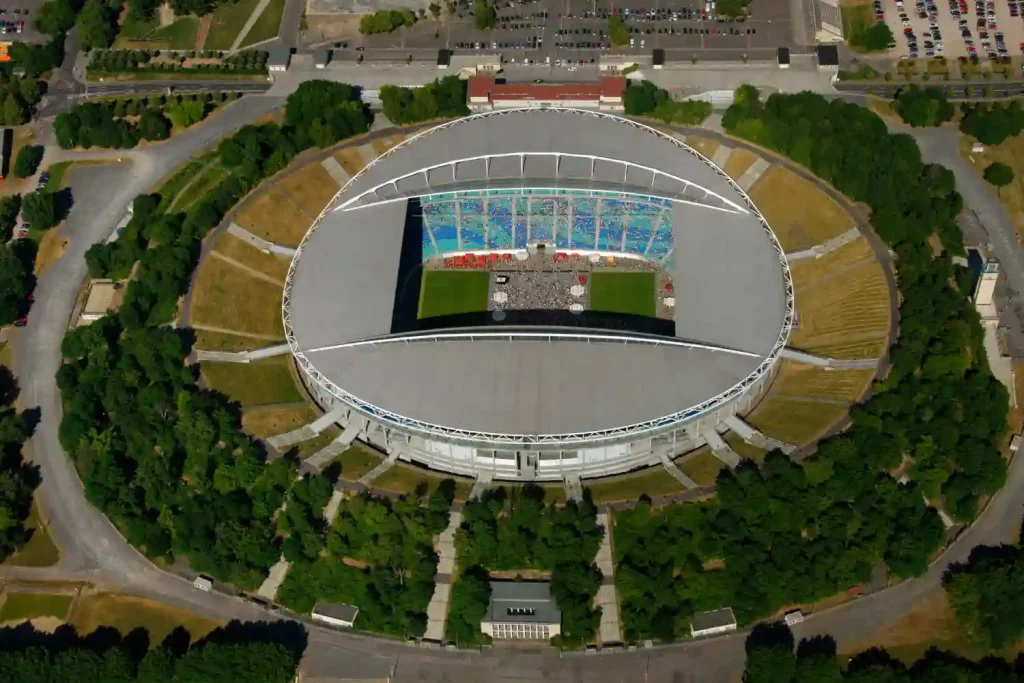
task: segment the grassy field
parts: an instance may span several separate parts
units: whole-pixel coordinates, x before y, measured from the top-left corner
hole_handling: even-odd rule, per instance
[[[382,155],[383,154],[403,141],[406,136],[399,134],[377,139],[370,142],[371,146],[378,155]]]
[[[243,406],[256,406],[269,404],[299,402],[303,399],[289,366],[290,356],[280,356],[261,360],[247,364],[203,361],[200,366],[202,374],[211,388],[223,393]]]
[[[214,246],[214,250],[224,256],[270,276],[284,283],[290,263],[290,259],[262,252],[251,245],[225,232],[218,240]]]
[[[428,491],[434,491],[442,481],[448,478],[455,479],[455,500],[465,501],[472,489],[473,481],[465,478],[445,476],[417,467],[403,463],[396,463],[372,482],[371,487],[402,494],[412,493],[420,483],[426,483]]]
[[[756,154],[748,150],[741,148],[735,148],[723,168],[725,173],[735,180],[738,180],[758,158]]]
[[[38,509],[34,504],[25,527],[32,531],[28,542],[17,552],[5,560],[3,564],[7,566],[40,567],[51,566],[57,563],[60,557],[59,551],[48,534],[44,526],[40,525]]]
[[[655,285],[655,272],[605,272],[599,271],[591,274],[590,281],[590,297],[589,308],[596,311],[629,314],[650,317],[654,317],[656,312]]]
[[[281,315],[282,287],[255,277],[245,271],[217,258],[208,258],[203,260],[193,288],[191,322],[198,324],[204,324],[230,330],[283,338],[284,333]]]
[[[242,336],[202,330],[195,330],[196,340],[194,345],[196,349],[216,351],[239,351],[256,349],[265,346],[269,346],[273,342]]]
[[[137,21],[127,17],[123,23],[113,47],[117,49],[142,49],[159,50],[174,49],[190,50],[195,48],[199,25],[199,20],[195,17],[181,17],[165,27],[159,27],[159,20],[155,18],[149,21]]]
[[[812,343],[806,348],[824,356],[839,359],[851,359],[880,358],[885,354],[888,343],[888,336],[883,332],[876,332],[857,339],[847,339],[847,341],[826,343]]]
[[[801,398],[850,403],[859,401],[870,385],[875,374],[873,370],[830,370],[785,359],[782,363],[779,373],[770,390],[770,396],[775,397]]]
[[[645,494],[652,498],[679,493],[686,489],[662,467],[658,465],[636,472],[583,482],[584,488],[589,490],[595,504],[625,501],[635,501]]]
[[[1024,135],[1009,137],[1001,144],[992,146],[985,146],[985,152],[975,153],[970,150],[975,141],[973,137],[960,134],[959,139],[959,149],[961,154],[973,167],[979,176],[991,163],[1000,162],[1010,166],[1014,172],[1014,179],[1010,184],[998,190],[994,187],[988,186],[992,193],[996,194],[1010,216],[1018,236],[1018,241],[1024,244]]]
[[[854,227],[853,219],[819,188],[784,168],[776,166],[767,171],[753,186],[748,194],[772,228],[784,250],[788,252],[806,249],[822,243]]]
[[[229,172],[214,161],[204,168],[187,183],[175,197],[169,210],[176,211],[186,211],[221,181],[226,178]]]
[[[277,37],[285,6],[285,0],[271,0],[251,27],[241,44],[242,48]]]
[[[875,22],[872,5],[865,0],[856,0],[852,2],[845,2],[840,6],[842,18],[844,36],[849,37],[866,29],[872,26]]]
[[[297,406],[261,408],[257,407],[244,410],[242,414],[242,427],[248,433],[260,438],[266,438],[293,430],[316,419],[317,413],[310,405],[298,405]]]
[[[261,238],[286,246],[297,246],[325,205],[327,200],[319,204],[305,204],[298,198],[278,187],[256,196],[253,200],[246,203],[245,208],[235,217],[235,222]]]
[[[379,464],[382,460],[381,456],[373,453],[367,449],[358,445],[352,445],[338,456],[337,460],[341,466],[341,479],[352,482],[356,481]]]
[[[236,2],[219,4],[213,13],[212,22],[202,49],[211,50],[229,50],[250,15],[259,3],[259,0],[237,0]]]
[[[83,635],[91,633],[101,626],[113,627],[124,635],[137,628],[148,630],[150,648],[159,645],[170,632],[179,626],[184,628],[191,634],[193,643],[223,624],[188,611],[146,599],[122,594],[100,593],[81,597],[69,622]]]
[[[37,593],[8,593],[2,608],[0,608],[0,622],[45,617],[54,617],[62,620],[66,617],[72,601],[72,595],[64,595]]]
[[[676,460],[676,464],[682,472],[688,476],[701,486],[709,486],[714,485],[719,472],[727,466],[711,453],[710,449],[705,448],[692,455],[685,456]]]
[[[346,172],[352,177],[361,170],[365,165],[359,152],[357,146],[352,146],[339,150],[334,156],[335,158]]]
[[[818,439],[842,419],[848,412],[848,406],[842,404],[826,403],[769,397],[758,405],[754,412],[747,416],[746,421],[767,436],[798,446],[804,446]]]
[[[190,160],[178,167],[175,172],[153,190],[161,197],[160,206],[160,211],[167,211],[178,195],[188,183],[212,161],[216,158],[216,153],[210,152]]]
[[[789,264],[795,287],[799,288],[814,284],[820,279],[836,275],[841,271],[876,259],[869,243],[865,237],[860,237],[818,258],[808,258],[790,262]]]
[[[277,187],[281,192],[286,193],[293,202],[301,207],[304,212],[315,218],[332,199],[337,193],[340,187],[334,179],[320,163],[313,162],[291,174],[280,183]]]
[[[881,265],[873,260],[838,271],[833,275],[818,279],[812,283],[803,282],[795,286],[796,305],[799,316],[799,329],[793,331],[788,343],[793,347],[813,352],[819,345],[884,337],[889,330],[890,316],[890,302],[888,286]]]
[[[490,273],[480,271],[424,270],[418,312],[418,317],[422,319],[448,315],[486,311],[488,307],[488,293]]]
[[[767,452],[766,450],[749,444],[736,434],[730,433],[725,440],[733,451],[742,458],[753,460],[761,464]]]
[[[699,152],[709,159],[713,157],[719,146],[718,142],[697,136],[687,136],[686,144]]]

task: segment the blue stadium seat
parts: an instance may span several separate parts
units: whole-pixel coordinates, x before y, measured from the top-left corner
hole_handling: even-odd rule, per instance
[[[622,245],[624,229],[624,225],[620,216],[604,215],[602,218],[598,240],[598,249],[605,251],[613,251],[617,252],[622,251]]]
[[[528,236],[529,218],[525,217],[516,219],[513,244],[514,247],[520,249],[526,248],[528,240]]]
[[[571,248],[584,249],[594,249],[597,236],[596,233],[597,219],[593,217],[576,215],[573,219],[571,230],[571,240],[570,244]]]

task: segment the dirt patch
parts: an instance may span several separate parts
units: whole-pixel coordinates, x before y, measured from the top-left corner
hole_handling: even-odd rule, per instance
[[[57,229],[51,229],[44,234],[39,244],[36,259],[34,273],[37,275],[41,274],[47,267],[58,260],[63,254],[70,242],[70,238],[63,237],[58,234]]]
[[[307,23],[309,28],[306,34],[313,42],[334,40],[340,38],[355,38],[359,36],[359,27],[360,15],[312,15],[307,12]]]
[[[35,630],[39,632],[52,633],[66,622],[56,617],[40,617],[29,620]]]
[[[366,562],[358,560],[353,558],[347,557],[343,557],[342,561],[345,565],[357,568],[362,569],[368,568],[369,566]]]

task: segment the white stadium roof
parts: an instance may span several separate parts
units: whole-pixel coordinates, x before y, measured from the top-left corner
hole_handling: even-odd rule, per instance
[[[707,159],[677,141],[641,125],[614,116],[570,110],[537,109],[495,112],[469,117],[425,131],[388,152],[350,180],[306,236],[292,265],[285,294],[285,327],[292,350],[306,374],[328,392],[381,421],[419,434],[495,445],[537,442],[568,445],[660,432],[730,400],[767,373],[787,338],[792,318],[792,289],[781,248],[743,192]],[[399,269],[408,197],[462,189],[498,187],[591,188],[672,198],[675,340],[599,330],[495,327],[416,334],[416,341],[396,343],[391,331]]]

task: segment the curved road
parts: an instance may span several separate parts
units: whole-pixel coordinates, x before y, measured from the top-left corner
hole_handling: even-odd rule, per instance
[[[188,581],[157,568],[128,545],[106,518],[85,500],[80,482],[57,437],[60,415],[59,393],[54,380],[60,361],[59,346],[85,273],[84,250],[106,237],[134,195],[147,191],[188,158],[231,131],[281,105],[283,99],[251,95],[225,108],[222,114],[161,145],[120,154],[132,163],[94,168],[83,174],[73,170],[76,205],[61,231],[71,240],[64,255],[40,276],[30,320],[13,344],[24,407],[40,407],[42,419],[30,444],[30,453],[41,468],[43,483],[39,492],[39,505],[62,552],[61,564],[50,569],[0,567],[0,577],[91,581],[102,587],[127,591],[192,610],[215,619],[246,619],[275,618],[258,608],[228,596],[196,590]],[[498,647],[483,653],[457,652],[412,648],[401,643],[313,627],[305,663],[312,675],[391,676],[393,681],[617,681],[716,682],[738,680],[744,657],[744,634],[620,654],[559,656],[555,651]],[[1007,484],[973,525],[944,554],[923,577],[841,606],[815,614],[793,629],[798,639],[819,634],[833,635],[842,649],[870,635],[880,624],[894,619],[941,590],[940,579],[949,563],[964,560],[975,545],[1013,541],[1024,510],[1024,458],[1017,458],[1010,467]],[[963,196],[988,220],[994,207],[978,206],[966,177]],[[113,157],[106,153],[65,153],[62,157]]]

